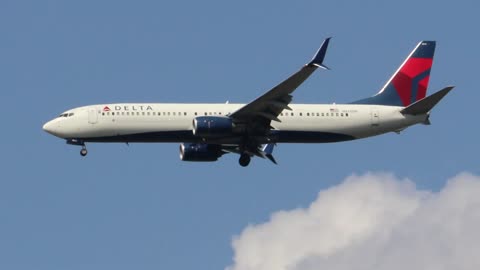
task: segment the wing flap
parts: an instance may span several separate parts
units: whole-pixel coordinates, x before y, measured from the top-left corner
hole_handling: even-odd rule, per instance
[[[261,116],[267,119],[272,121],[281,122],[281,121],[277,116],[272,113],[262,112],[257,112],[257,115],[260,116]]]

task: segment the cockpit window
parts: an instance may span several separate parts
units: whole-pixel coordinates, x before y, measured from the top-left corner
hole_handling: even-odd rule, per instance
[[[64,113],[60,115],[58,116],[60,117],[69,117],[74,115],[74,113]]]

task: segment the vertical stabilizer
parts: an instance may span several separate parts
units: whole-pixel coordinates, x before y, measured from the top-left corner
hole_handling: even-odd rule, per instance
[[[410,54],[381,90],[375,96],[354,102],[357,104],[371,104],[397,106],[401,106],[405,107],[425,97],[426,96],[435,49],[436,41],[421,41]]]

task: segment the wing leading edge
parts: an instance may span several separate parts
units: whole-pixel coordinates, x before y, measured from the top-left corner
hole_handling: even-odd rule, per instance
[[[329,42],[331,38],[325,39],[320,47],[311,61],[305,65],[298,71],[282,82],[261,96],[232,113],[230,116],[236,123],[243,123],[249,126],[247,129],[259,129],[265,131],[270,129],[270,121],[280,121],[277,116],[284,110],[292,110],[288,105],[292,100],[292,93],[319,67],[326,69],[328,69],[323,63]]]

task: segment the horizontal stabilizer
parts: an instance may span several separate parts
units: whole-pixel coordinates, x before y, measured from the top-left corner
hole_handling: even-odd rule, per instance
[[[441,90],[412,104],[401,111],[402,114],[416,115],[429,113],[433,107],[446,95],[455,87],[453,86],[448,86]]]

